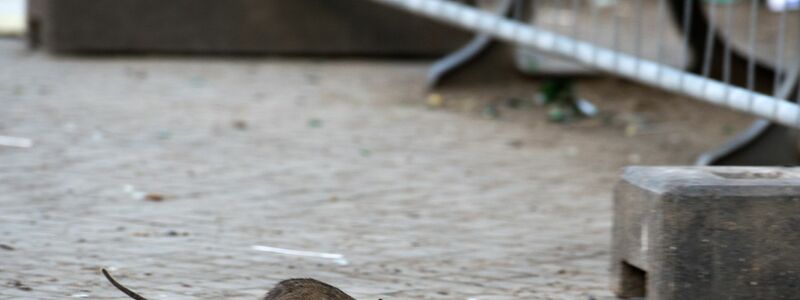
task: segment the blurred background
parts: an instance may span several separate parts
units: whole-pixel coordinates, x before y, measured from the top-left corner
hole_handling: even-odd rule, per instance
[[[640,73],[629,74],[623,63],[613,67],[527,40],[521,35],[504,36],[501,25],[476,32],[469,20],[459,23],[452,11],[418,10],[387,1],[125,0],[0,0],[0,271],[0,299],[122,298],[100,275],[99,268],[108,268],[124,283],[150,299],[256,299],[282,278],[311,277],[333,284],[360,299],[615,299],[607,287],[611,221],[611,195],[621,167],[628,165],[683,165],[700,164],[793,165],[797,163],[796,121],[798,22],[795,1],[648,1],[626,0],[524,1],[456,1],[459,8],[492,15],[496,24],[512,20],[518,30],[541,29],[611,51],[609,62],[621,57],[705,84],[700,92]],[[715,93],[711,86],[735,93]]]

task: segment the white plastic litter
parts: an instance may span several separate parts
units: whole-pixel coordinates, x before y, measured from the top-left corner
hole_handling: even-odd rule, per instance
[[[29,148],[33,146],[33,141],[30,139],[21,137],[5,136],[0,135],[0,146],[16,147],[21,148]]]
[[[313,252],[313,251],[296,250],[281,248],[258,245],[255,245],[251,247],[253,250],[267,252],[289,255],[298,256],[320,258],[329,259],[340,265],[348,265],[349,263],[342,254],[334,253]]]
[[[123,191],[128,194],[134,199],[137,200],[141,200],[145,198],[147,194],[147,193],[136,189],[133,185],[127,184],[123,186]]]

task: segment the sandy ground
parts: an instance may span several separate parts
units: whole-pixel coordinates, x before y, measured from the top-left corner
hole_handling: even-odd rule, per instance
[[[566,124],[549,123],[542,108],[508,108],[507,98],[532,99],[539,82],[499,69],[460,76],[439,91],[445,103],[429,106],[423,80],[427,61],[155,57],[67,57],[28,52],[20,41],[0,40],[0,135],[31,138],[35,144],[29,148],[0,147],[0,299],[124,298],[99,275],[99,267],[111,268],[120,280],[151,299],[255,299],[277,281],[291,277],[313,277],[333,284],[361,299],[610,299],[607,289],[612,188],[621,167],[630,164],[685,164],[747,123],[748,117],[615,79],[583,79],[577,89],[601,108],[603,117]],[[255,250],[255,245],[341,254],[343,259],[305,257]],[[495,105],[499,114],[486,114],[487,105]]]

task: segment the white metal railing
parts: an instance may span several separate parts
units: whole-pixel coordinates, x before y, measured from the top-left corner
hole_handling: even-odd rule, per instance
[[[447,0],[371,0],[455,25],[466,29],[491,35],[496,38],[567,58],[598,70],[621,76],[640,83],[687,95],[699,100],[741,111],[785,125],[800,128],[800,108],[793,102],[786,99],[794,86],[779,88],[777,79],[773,95],[769,95],[755,91],[753,87],[755,59],[751,53],[747,77],[748,84],[744,87],[735,86],[724,80],[716,80],[706,76],[709,63],[704,63],[703,74],[698,75],[660,61],[620,51],[615,47],[604,47],[595,42],[544,28],[539,26],[508,19],[474,7]],[[781,32],[776,63],[783,69],[791,70],[784,73],[796,75],[796,64],[792,63],[793,68],[783,67],[788,64],[784,58],[785,12],[781,16]],[[716,22],[716,5],[711,4],[709,14],[712,22]],[[755,48],[757,32],[750,32],[749,43],[751,48]],[[752,29],[758,25],[755,11],[749,21]],[[556,5],[568,6],[569,1],[555,0]],[[776,77],[782,78],[795,76],[789,76],[778,71]],[[688,43],[688,38],[684,38],[684,43]],[[615,23],[615,40],[617,34]],[[637,27],[639,34],[643,31]]]

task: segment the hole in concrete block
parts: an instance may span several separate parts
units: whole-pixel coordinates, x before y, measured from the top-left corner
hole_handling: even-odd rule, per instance
[[[622,281],[622,290],[619,296],[626,298],[639,297],[646,297],[647,275],[645,271],[625,261],[622,261],[621,271]]]

